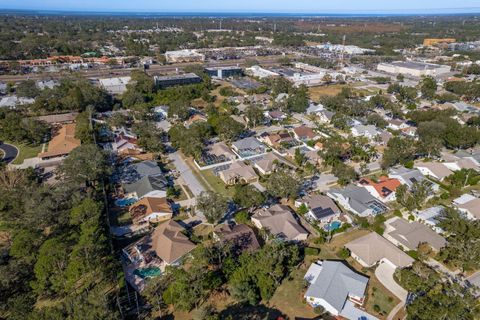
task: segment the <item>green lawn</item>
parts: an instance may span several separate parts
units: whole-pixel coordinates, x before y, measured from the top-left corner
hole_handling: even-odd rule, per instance
[[[18,154],[16,159],[11,163],[14,164],[22,164],[25,159],[27,159],[37,157],[38,153],[40,153],[42,149],[42,145],[36,146],[29,145],[21,143],[15,143],[6,141],[6,142],[15,146],[19,149],[19,154]]]
[[[205,171],[201,171],[201,174],[213,189],[214,191],[223,195],[231,198],[233,196],[234,192],[234,188],[232,187],[227,188],[225,184],[219,177],[215,176],[212,170],[203,170]]]

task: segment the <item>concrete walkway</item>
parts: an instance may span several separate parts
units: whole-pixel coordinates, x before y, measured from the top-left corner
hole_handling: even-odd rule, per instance
[[[168,156],[173,162],[176,168],[179,172],[185,183],[189,188],[192,192],[194,196],[198,196],[201,192],[206,191],[202,184],[195,176],[190,168],[185,162],[177,151],[177,152],[172,153]]]

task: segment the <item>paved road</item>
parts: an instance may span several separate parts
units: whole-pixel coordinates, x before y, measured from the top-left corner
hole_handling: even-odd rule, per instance
[[[189,167],[182,158],[177,151],[173,153],[169,154],[169,158],[173,161],[176,168],[179,172],[185,183],[189,188],[195,196],[198,196],[201,192],[206,191],[204,187],[192,172]]]
[[[16,82],[31,79],[31,80],[54,79],[61,79],[68,75],[76,74],[88,78],[117,77],[130,75],[133,70],[139,70],[139,68],[125,68],[123,69],[90,69],[73,72],[63,70],[58,72],[36,74],[6,75],[0,75],[0,81],[7,82]],[[194,64],[190,63],[177,63],[179,64],[165,65],[151,65],[147,73],[151,75],[157,75],[167,73],[172,73]],[[245,59],[237,59],[233,60],[227,60],[207,62],[203,64],[204,67],[237,66],[237,65],[245,67]],[[255,57],[263,66],[271,66],[278,65],[278,56],[268,57]]]
[[[15,160],[18,154],[18,149],[14,146],[9,144],[1,143],[0,144],[0,149],[3,151],[1,160],[6,162],[8,164]]]

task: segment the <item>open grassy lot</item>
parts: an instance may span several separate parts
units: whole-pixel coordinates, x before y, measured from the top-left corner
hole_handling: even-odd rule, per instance
[[[342,88],[346,87],[348,85],[337,84],[333,84],[331,85],[317,86],[308,88],[310,96],[310,97],[313,101],[318,102],[322,96],[334,96],[341,92]]]

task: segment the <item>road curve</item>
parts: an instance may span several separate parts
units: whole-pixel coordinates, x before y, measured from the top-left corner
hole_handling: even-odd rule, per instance
[[[5,162],[8,164],[14,161],[18,155],[19,151],[18,150],[15,146],[9,144],[3,143],[0,142],[0,150],[2,150],[4,154],[1,156],[3,156],[0,160]]]

